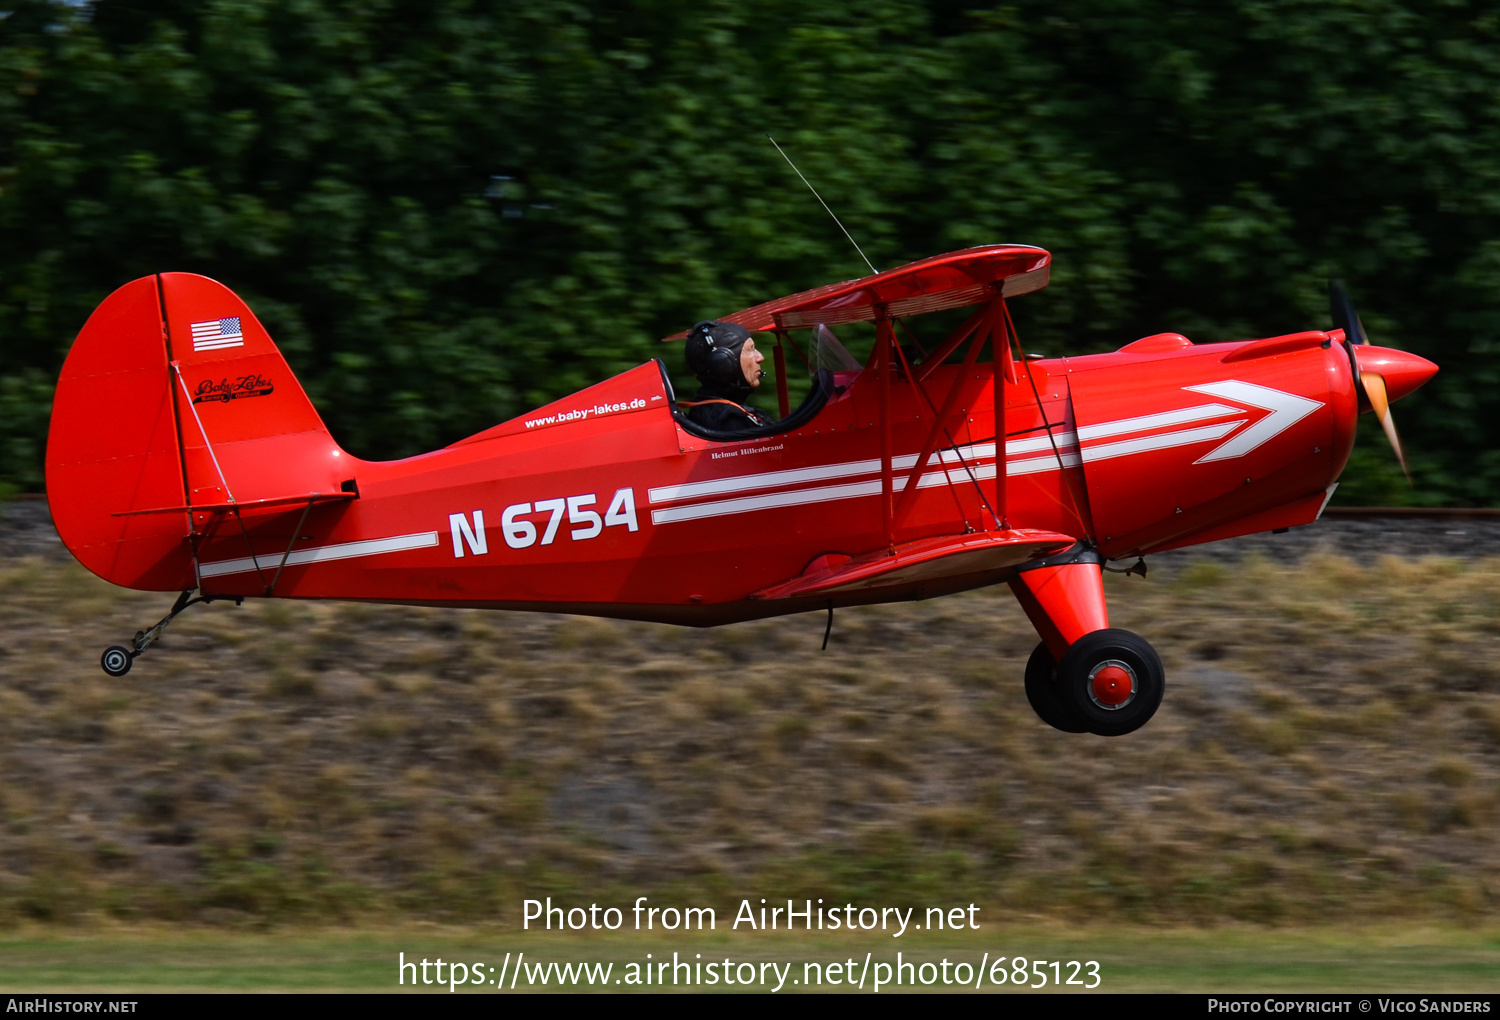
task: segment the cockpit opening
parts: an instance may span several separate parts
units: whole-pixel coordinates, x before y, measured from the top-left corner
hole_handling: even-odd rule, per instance
[[[805,349],[789,344],[808,369],[808,390],[798,407],[780,418],[756,405],[766,373],[761,366],[766,358],[749,331],[732,323],[704,321],[697,324],[688,332],[684,352],[686,366],[700,385],[691,400],[677,397],[666,364],[657,358],[675,419],[692,435],[716,441],[735,441],[772,436],[796,429],[810,422],[834,395],[845,391],[862,368],[826,324],[816,325]],[[776,379],[776,389],[784,402],[790,379]],[[775,361],[790,374],[784,349]]]

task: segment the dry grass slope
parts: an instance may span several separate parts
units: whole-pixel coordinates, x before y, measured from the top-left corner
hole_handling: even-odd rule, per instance
[[[745,895],[907,903],[982,902],[992,920],[1047,915],[1063,922],[1212,923],[1232,920],[1283,924],[1424,917],[1468,924],[1492,915],[1500,889],[1500,564],[1492,560],[1369,564],[1325,556],[1295,566],[1194,564],[1164,578],[1111,580],[1114,621],[1155,641],[1170,672],[1167,702],[1144,732],[1114,740],[1058,734],[1034,719],[1021,690],[1021,669],[1036,639],[1006,590],[839,614],[829,651],[819,653],[822,617],[802,617],[705,632],[573,618],[281,602],[196,608],[121,682],[99,672],[98,652],[164,612],[169,597],[118,591],[71,565],[30,557],[0,564],[0,922],[182,919],[221,925],[373,919],[514,922],[522,895],[617,903],[639,894],[730,904]]]

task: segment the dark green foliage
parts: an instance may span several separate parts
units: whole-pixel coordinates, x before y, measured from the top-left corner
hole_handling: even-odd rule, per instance
[[[881,268],[970,244],[1007,239],[1044,245],[1056,255],[1053,287],[1016,305],[1027,346],[1051,354],[1105,350],[1162,329],[1212,341],[1328,325],[1326,278],[1335,266],[1348,280],[1373,340],[1427,354],[1444,372],[1397,409],[1418,477],[1409,491],[1379,447],[1359,451],[1345,487],[1361,501],[1492,503],[1500,492],[1495,395],[1500,378],[1500,15],[1482,3],[1101,0],[977,5],[950,0],[569,2],[222,0],[200,4],[99,0],[90,7],[12,0],[0,36],[0,481],[37,490],[50,384],[85,317],[113,287],[155,270],[201,271],[235,288],[265,321],[340,440],[362,456],[405,456],[460,437],[662,352],[654,340],[707,316],[864,271],[855,253],[764,138],[774,133]]]

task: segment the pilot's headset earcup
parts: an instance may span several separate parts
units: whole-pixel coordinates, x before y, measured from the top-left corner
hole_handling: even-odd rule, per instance
[[[712,334],[712,329],[716,323],[710,319],[696,323],[689,331],[685,341],[684,358],[688,370],[696,376],[705,381],[710,377],[711,357],[715,344]]]
[[[704,382],[732,385],[744,378],[740,365],[740,351],[749,335],[743,328],[706,319],[696,324],[689,332],[685,354],[688,368]]]
[[[740,342],[731,347],[719,341],[712,349],[710,354],[711,378],[715,381],[727,385],[731,385],[742,380],[743,376],[740,366]]]

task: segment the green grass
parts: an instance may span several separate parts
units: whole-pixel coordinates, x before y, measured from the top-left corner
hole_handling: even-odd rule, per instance
[[[536,615],[257,601],[195,609],[121,681],[98,671],[97,649],[157,617],[170,597],[118,591],[71,565],[26,559],[0,565],[0,735],[0,932],[187,929],[235,934],[263,930],[405,931],[420,923],[517,926],[523,896],[628,904],[636,894],[733,910],[742,897],[808,897],[868,904],[986,903],[986,921],[1173,931],[1411,924],[1463,930],[1495,924],[1500,887],[1500,560],[1360,563],[1330,556],[1287,567],[1252,559],[1233,567],[1205,563],[1109,582],[1112,622],[1154,640],[1168,666],[1168,698],[1146,730],[1115,740],[1060,734],[1034,718],[1020,684],[1036,636],[1006,589],[841,613],[827,653],[817,614],[708,631]]]
[[[899,950],[905,960],[978,964],[984,955],[1048,960],[1097,960],[1103,992],[1431,992],[1472,993],[1500,991],[1500,931],[1453,928],[1203,929],[1070,929],[1050,926],[1006,926],[959,935],[884,937],[763,933],[750,936],[723,932],[672,939],[525,933],[418,926],[364,933],[297,932],[240,934],[218,932],[114,929],[86,935],[31,934],[0,939],[0,992],[325,991],[397,992],[398,958],[480,962],[499,967],[506,954],[525,953],[531,962],[611,962],[613,990],[630,990],[613,982],[631,962],[670,960],[673,952],[689,960],[793,963],[783,991],[802,990],[803,963],[854,960],[859,971],[868,951],[876,962],[893,962]],[[865,993],[873,992],[873,978],[867,976]]]

